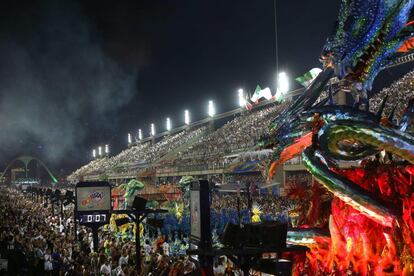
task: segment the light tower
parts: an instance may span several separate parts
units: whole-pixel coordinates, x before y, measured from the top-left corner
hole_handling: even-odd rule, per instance
[[[131,145],[132,143],[132,137],[130,133],[128,133],[128,145]]]
[[[171,121],[169,117],[167,117],[166,120],[166,128],[168,132],[171,131]]]
[[[289,80],[287,74],[284,72],[280,72],[278,76],[278,80],[277,82],[278,86],[278,90],[283,94],[287,93],[289,90]]]
[[[245,106],[246,102],[246,100],[244,96],[244,90],[240,88],[239,90],[238,88],[238,99],[239,105],[242,109]]]
[[[190,115],[188,110],[185,110],[184,113],[185,125],[189,126],[190,124]]]
[[[209,117],[214,117],[215,113],[215,108],[214,104],[212,100],[211,99],[208,103],[208,113]]]
[[[209,100],[208,105],[208,116],[210,117],[209,126],[209,130],[210,132],[214,131],[215,127],[214,126],[215,107],[213,101],[211,100]]]

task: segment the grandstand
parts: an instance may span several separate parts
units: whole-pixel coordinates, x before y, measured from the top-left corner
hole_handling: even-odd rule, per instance
[[[227,188],[236,187],[227,175],[238,174],[260,174],[261,163],[269,153],[256,152],[254,148],[260,136],[267,133],[270,121],[281,113],[288,102],[280,103],[271,100],[259,103],[250,111],[239,108],[231,111],[184,126],[136,142],[115,156],[98,158],[83,166],[68,176],[68,180],[73,183],[83,179],[88,181],[103,179],[119,184],[134,178],[147,178],[149,183],[177,183],[181,176],[190,175],[209,179],[215,178]],[[410,72],[389,87],[385,88],[370,100],[370,108],[373,112],[378,109],[381,100],[385,95],[389,95],[385,110],[387,115],[396,107],[395,116],[397,120],[404,109],[405,105],[412,96],[414,72]],[[274,183],[289,183],[295,172],[305,172],[300,156],[285,163],[274,178]],[[219,120],[225,120],[225,124],[219,125]],[[283,185],[279,187],[279,192],[283,193]],[[262,186],[267,186],[262,178]],[[403,104],[398,98],[404,98]]]
[[[159,183],[177,183],[181,176],[188,175],[210,179],[214,178],[230,189],[235,187],[235,182],[228,180],[233,178],[224,176],[241,173],[259,176],[263,185],[264,180],[260,172],[260,163],[264,160],[263,155],[256,152],[255,147],[260,137],[268,132],[268,125],[285,107],[287,103],[278,103],[272,100],[259,103],[250,111],[241,108],[217,115],[212,118],[196,122],[191,125],[160,134],[155,137],[138,141],[115,156],[95,159],[72,173],[67,179],[71,182],[82,180],[90,181],[104,179],[118,184],[133,178],[146,178],[146,182]],[[274,181],[282,182],[284,175],[279,175]],[[226,122],[220,125],[219,119]]]
[[[216,115],[212,118],[207,118],[200,121],[152,136],[138,141],[117,155],[95,159],[72,173],[68,178],[71,183],[82,179],[87,180],[105,179],[115,183],[120,183],[133,178],[147,178],[151,175],[150,183],[177,183],[182,176],[189,175],[210,179],[215,178],[226,187],[234,187],[228,176],[234,174],[260,174],[261,162],[267,158],[269,153],[257,152],[254,148],[260,136],[267,133],[269,123],[282,112],[291,99],[287,99],[284,103],[276,103],[275,100],[265,101],[255,105],[251,111],[240,108]],[[375,95],[370,101],[370,111],[377,111],[384,96],[388,95],[388,99],[385,109],[385,114],[390,114],[394,108],[395,120],[398,120],[409,99],[413,97],[413,87],[414,71],[407,74]],[[300,156],[287,162],[279,169],[272,184],[287,183],[296,178],[296,172],[305,172]],[[346,100],[345,95],[335,95],[336,103],[343,104]],[[289,92],[286,96],[294,97],[301,93],[302,89]],[[279,192],[283,193],[283,185],[279,187]],[[270,185],[262,180],[263,187]],[[220,120],[227,121],[220,126]]]

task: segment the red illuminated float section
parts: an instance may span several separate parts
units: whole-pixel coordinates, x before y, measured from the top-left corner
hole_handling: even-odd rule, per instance
[[[392,227],[386,227],[374,221],[358,211],[348,204],[337,198],[333,199],[331,205],[331,215],[329,219],[329,226],[330,238],[324,237],[316,237],[314,244],[308,245],[311,249],[305,262],[298,262],[295,269],[295,275],[301,275],[305,273],[309,275],[413,275],[414,271],[412,255],[414,255],[414,211],[413,180],[414,166],[401,166],[394,164],[381,164],[375,160],[363,164],[363,168],[336,170],[336,172],[346,177],[363,188],[370,194],[374,195],[393,206],[398,215]],[[314,194],[310,199],[315,202],[310,205],[314,207],[309,210],[308,215],[321,214],[320,210],[311,210],[320,208],[318,196]],[[310,224],[309,221],[321,221],[307,218],[303,222],[302,227],[308,227],[319,226]]]

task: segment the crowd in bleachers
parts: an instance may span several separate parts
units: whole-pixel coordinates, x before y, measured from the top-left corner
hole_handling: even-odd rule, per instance
[[[252,204],[259,207],[264,217],[269,217],[273,219],[279,218],[281,216],[288,216],[288,211],[294,209],[299,202],[282,197],[277,197],[273,195],[265,194],[260,194],[256,193],[254,194],[250,194]],[[237,193],[214,193],[213,195],[211,209],[218,213],[222,212],[223,210],[230,211],[237,211],[238,206],[242,210],[248,209],[248,198],[247,193],[235,194]]]
[[[286,104],[273,104],[262,109],[241,115],[226,123],[225,125],[208,135],[202,136],[195,144],[180,152],[170,166],[188,167],[190,170],[203,167],[202,169],[220,169],[225,167],[229,164],[229,160],[224,156],[247,151],[254,149],[261,136],[268,134],[268,127],[270,123],[286,106]]]
[[[272,104],[253,111],[240,114],[220,128],[210,133],[206,132],[207,127],[202,127],[195,130],[188,131],[186,130],[166,137],[154,144],[149,142],[143,143],[139,143],[126,149],[116,156],[99,158],[82,167],[70,175],[69,179],[78,180],[81,176],[133,172],[137,172],[141,168],[153,165],[153,163],[174,150],[178,150],[181,146],[190,141],[195,141],[187,147],[182,149],[166,160],[162,167],[185,168],[189,170],[222,169],[228,165],[230,161],[224,157],[229,154],[238,153],[254,149],[254,148],[261,136],[267,134],[270,122],[286,107],[286,103],[281,104]],[[198,136],[198,141],[193,139]],[[255,157],[254,153],[250,158]]]
[[[239,115],[215,131],[201,135],[206,129],[206,127],[191,131],[183,131],[166,137],[153,145],[149,142],[137,144],[126,149],[116,156],[97,159],[75,171],[69,178],[78,180],[81,176],[117,173],[135,172],[139,171],[140,166],[147,166],[177,148],[196,137],[199,137],[194,143],[176,153],[163,164],[162,169],[170,168],[180,171],[186,171],[223,169],[231,162],[224,156],[252,150],[260,137],[268,132],[269,123],[275,118],[277,114],[283,111],[289,101],[281,104],[273,104]],[[387,115],[395,108],[395,120],[399,119],[405,109],[409,99],[414,98],[414,70],[370,98],[370,111],[376,112],[385,96],[389,96],[383,113]],[[254,150],[244,159],[248,160],[256,157]],[[266,154],[257,157],[266,158]]]
[[[281,112],[285,105],[282,104],[278,105],[275,104],[256,111],[238,116],[233,119],[220,128],[208,135],[201,137],[198,142],[180,153],[177,159],[180,162],[186,161],[191,162],[196,162],[218,156],[222,157],[225,155],[241,151],[245,151],[253,148],[261,136],[267,133],[270,122],[274,119],[276,114]]]
[[[156,161],[168,153],[178,148],[204,132],[207,127],[201,127],[194,130],[184,130],[172,135],[166,136],[161,140],[153,144],[151,142],[139,143],[124,150],[120,153],[112,157],[105,157],[93,160],[89,163],[72,173],[68,178],[71,179],[78,179],[82,176],[89,175],[94,175],[116,173],[124,173],[136,169],[141,165],[146,165]]]
[[[387,102],[383,113],[387,116],[391,113],[395,106],[396,108],[394,113],[395,115],[395,120],[399,120],[407,106],[410,99],[414,98],[414,71],[411,71],[399,79],[394,82],[389,86],[383,89],[375,95],[370,99],[370,111],[377,112],[382,102],[387,95],[388,97]]]
[[[300,185],[307,187],[311,185],[312,181],[312,175],[306,171],[290,171],[292,172],[287,172],[285,175],[285,186]]]

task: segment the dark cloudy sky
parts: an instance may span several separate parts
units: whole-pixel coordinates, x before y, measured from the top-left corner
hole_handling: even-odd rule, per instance
[[[88,161],[93,147],[109,143],[113,152],[119,151],[126,146],[126,135],[141,128],[148,134],[150,123],[155,123],[158,130],[163,130],[166,116],[171,117],[174,126],[183,124],[183,109],[189,109],[194,120],[206,116],[206,101],[214,99],[218,113],[237,107],[237,88],[253,91],[257,84],[270,87],[274,91],[276,73],[275,62],[275,40],[273,0],[253,1],[249,0],[229,1],[218,0],[122,1],[81,1],[56,1],[0,1],[0,160],[3,166],[13,157],[22,154],[35,154],[56,170],[63,169],[67,172]],[[318,58],[326,37],[331,33],[339,6],[339,0],[299,0],[295,1],[277,1],[279,52],[279,69],[295,77],[320,64]]]

